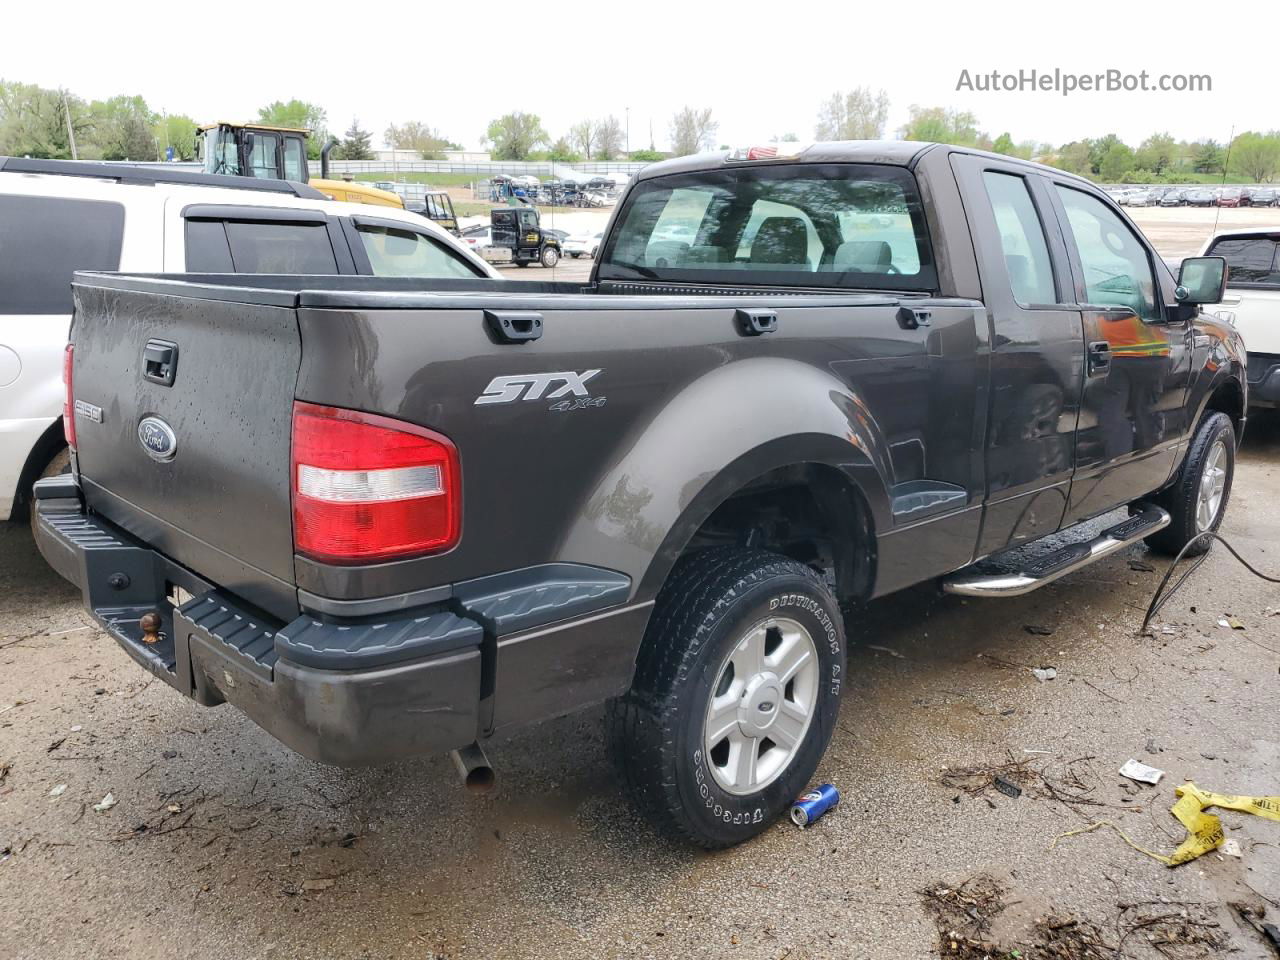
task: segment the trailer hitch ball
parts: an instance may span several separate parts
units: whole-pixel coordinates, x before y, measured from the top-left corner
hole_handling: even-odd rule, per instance
[[[160,638],[160,630],[163,622],[158,612],[152,611],[145,614],[140,619],[139,624],[143,634],[143,642],[147,644],[155,644]]]

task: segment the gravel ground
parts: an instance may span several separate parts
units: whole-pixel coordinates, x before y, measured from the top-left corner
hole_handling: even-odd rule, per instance
[[[1280,824],[1233,812],[1222,817],[1243,858],[1213,854],[1172,870],[1134,850],[1108,827],[1059,840],[1059,835],[1107,819],[1147,849],[1171,853],[1183,834],[1169,813],[1174,786],[1188,779],[1217,792],[1280,795],[1280,591],[1249,576],[1217,548],[1143,639],[1135,630],[1166,562],[1137,547],[1021,599],[966,602],[919,587],[850,615],[850,678],[837,734],[818,775],[843,791],[842,805],[808,831],[779,823],[742,848],[710,855],[663,842],[631,813],[603,758],[599,709],[539,726],[490,747],[499,787],[481,799],[465,794],[445,757],[363,772],[325,768],[292,754],[229,707],[205,711],[148,677],[85,617],[76,592],[43,566],[24,527],[0,523],[0,770],[0,958],[656,957],[887,958],[961,955],[970,937],[1033,957],[1276,957],[1227,905],[1235,901],[1280,915]],[[1280,574],[1280,418],[1251,422],[1224,531],[1245,556]],[[1197,221],[1163,227],[1171,255],[1192,252],[1211,228]],[[1131,757],[1169,771],[1159,787],[1138,786],[1115,773]],[[1100,940],[1100,953],[1049,953],[1044,940],[1076,936]],[[999,771],[1024,789],[1017,799],[995,792],[985,771]],[[1031,666],[1057,668],[1057,680],[1036,682]],[[118,803],[107,811],[92,809],[109,792]],[[1218,625],[1229,614],[1244,630]]]

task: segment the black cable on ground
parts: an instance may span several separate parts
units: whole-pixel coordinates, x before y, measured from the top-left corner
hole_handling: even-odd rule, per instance
[[[1213,531],[1205,531],[1192,538],[1180,551],[1168,569],[1157,588],[1145,615],[1140,632],[1145,633],[1153,617],[1177,591],[1208,556],[1207,552],[1198,557],[1182,574],[1172,587],[1165,589],[1178,565],[1191,548],[1205,538],[1210,538],[1218,541],[1250,572],[1264,581],[1280,584],[1280,577],[1274,577],[1264,574],[1243,558],[1240,554],[1224,537]]]

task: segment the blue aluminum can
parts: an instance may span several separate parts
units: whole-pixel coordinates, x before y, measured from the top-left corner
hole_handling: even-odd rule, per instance
[[[823,784],[803,795],[791,806],[790,817],[797,826],[804,827],[818,820],[839,802],[839,793],[832,784]]]

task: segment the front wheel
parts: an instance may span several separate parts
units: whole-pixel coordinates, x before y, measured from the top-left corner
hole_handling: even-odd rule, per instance
[[[541,257],[541,262],[544,268],[551,268],[555,267],[559,259],[559,253],[557,249],[553,247],[546,247],[542,250]]]
[[[1201,423],[1192,440],[1185,459],[1174,482],[1153,499],[1171,515],[1171,524],[1145,539],[1152,549],[1175,556],[1199,534],[1218,529],[1227,508],[1233,477],[1236,446],[1232,420],[1223,412],[1211,412]],[[1210,547],[1210,538],[1203,538],[1187,552],[1188,557],[1203,553]]]
[[[763,831],[807,786],[835,728],[845,667],[844,634],[839,607],[822,579],[808,567],[780,555],[744,548],[714,548],[681,558],[659,595],[643,643],[631,692],[612,703],[606,717],[610,752],[632,798],[660,832],[712,849],[737,844]]]

